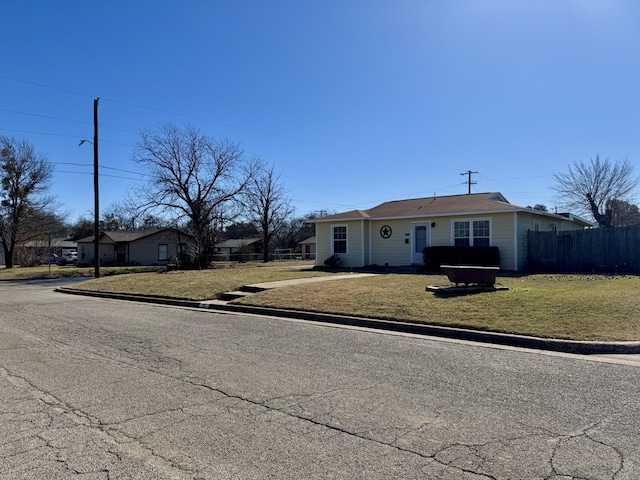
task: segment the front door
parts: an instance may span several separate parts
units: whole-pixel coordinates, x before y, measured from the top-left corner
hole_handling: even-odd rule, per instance
[[[412,246],[412,264],[423,264],[423,249],[429,245],[429,231],[430,223],[413,223],[412,228],[411,240]]]
[[[116,265],[128,265],[128,243],[118,243],[116,246]]]

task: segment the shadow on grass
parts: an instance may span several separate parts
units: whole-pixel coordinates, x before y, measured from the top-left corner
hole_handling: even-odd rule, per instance
[[[508,291],[509,287],[482,286],[478,285],[477,285],[463,287],[455,286],[444,287],[432,286],[426,286],[426,291],[432,292],[435,296],[444,298],[451,297],[455,297],[487,293],[491,293],[501,291]]]

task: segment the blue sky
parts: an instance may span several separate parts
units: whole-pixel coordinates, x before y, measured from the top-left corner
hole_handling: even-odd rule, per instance
[[[464,171],[474,170],[472,192],[501,191],[513,204],[562,206],[551,189],[554,172],[564,171],[571,161],[588,161],[591,157],[628,158],[635,164],[640,158],[640,2],[616,0],[481,0],[224,1],[156,0],[94,2],[6,1],[1,5],[0,134],[28,140],[56,166],[51,188],[71,220],[93,209],[92,146],[77,146],[81,138],[93,138],[93,99],[99,96],[100,204],[105,209],[144,179],[130,158],[141,130],[154,129],[164,123],[195,126],[206,134],[238,141],[248,156],[258,155],[275,165],[299,215],[322,210],[333,212],[370,208],[384,201],[426,196],[467,193]]]

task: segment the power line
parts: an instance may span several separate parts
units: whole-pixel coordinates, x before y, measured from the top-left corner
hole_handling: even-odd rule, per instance
[[[104,169],[123,172],[141,176],[151,177],[151,175],[141,172],[139,172],[123,169],[101,165],[100,164],[99,168]],[[90,163],[63,162],[48,162],[54,165],[67,165],[85,167],[89,167],[94,165]],[[72,173],[71,171],[67,173]]]
[[[28,81],[11,77],[0,75],[0,79],[3,79],[25,84],[36,86],[40,87],[59,91],[76,95],[88,97],[94,97],[96,96],[65,89],[51,86],[35,82]]]
[[[350,151],[361,154],[369,155],[369,153],[309,140],[284,135],[257,129],[227,123],[219,121],[182,113],[165,110],[158,108],[103,97],[101,100],[136,108],[168,114],[185,118],[211,123],[228,127],[276,137],[304,143],[313,144],[329,148]],[[0,74],[0,79],[3,79],[25,84],[81,96],[90,97],[95,96],[75,91],[51,86],[36,82],[27,81],[6,76]]]
[[[77,139],[82,137],[82,135],[76,135],[53,133],[27,130],[13,129],[0,128],[0,131],[4,131],[18,133],[25,133],[37,135],[55,136],[62,137],[73,138]],[[135,148],[135,145],[119,142],[101,139],[101,142],[105,142],[107,143]]]
[[[92,125],[91,122],[60,117],[50,115],[31,113],[5,109],[0,109],[0,112],[10,113],[15,114],[35,117],[76,123]],[[118,127],[106,125],[100,125],[103,127],[121,131],[128,133],[136,134],[136,135],[140,132],[135,132]]]
[[[139,181],[141,180],[138,178],[129,177],[121,176],[106,174],[101,174],[100,177],[105,177],[121,179]],[[56,173],[62,173],[80,175],[88,175],[93,176],[93,172],[82,172],[74,171],[60,170],[56,170]]]
[[[318,146],[332,149],[345,151],[373,157],[378,157],[381,155],[342,146],[338,146],[322,142],[299,138],[262,130],[196,116],[133,103],[109,98],[101,97],[101,100],[140,109],[163,113],[180,117],[195,120],[260,134]],[[3,79],[63,92],[86,97],[93,97],[95,96],[67,89],[46,85],[41,83],[22,80],[7,76],[0,75],[0,79]],[[424,164],[432,167],[455,170],[453,167],[446,167],[441,164]]]

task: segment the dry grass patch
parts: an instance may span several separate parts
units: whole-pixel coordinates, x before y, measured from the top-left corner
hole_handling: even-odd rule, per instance
[[[33,267],[15,267],[10,269],[4,268],[0,268],[0,281],[44,279],[68,278],[87,277],[93,277],[94,271],[94,267],[79,267],[71,265],[64,266],[52,265],[50,269],[48,265]],[[160,267],[129,266],[131,267],[101,267],[101,274],[106,276],[113,275],[135,273],[154,271]]]
[[[249,266],[241,268],[228,268],[197,271],[184,271],[161,273],[146,273],[134,275],[124,275],[91,280],[71,287],[78,290],[103,292],[108,293],[119,293],[191,300],[199,301],[217,298],[220,293],[236,290],[245,285],[275,281],[331,275],[335,274],[317,271],[292,269],[285,266],[277,266],[271,265],[272,269],[261,266]]]
[[[534,275],[519,277],[499,277],[497,286],[507,286],[509,290],[448,297],[440,297],[424,290],[427,285],[449,285],[445,276],[405,275],[380,275],[380,276],[287,287],[264,292],[236,302],[244,304],[407,321],[546,337],[582,340],[619,341],[640,340],[640,278],[628,276],[572,275]]]

